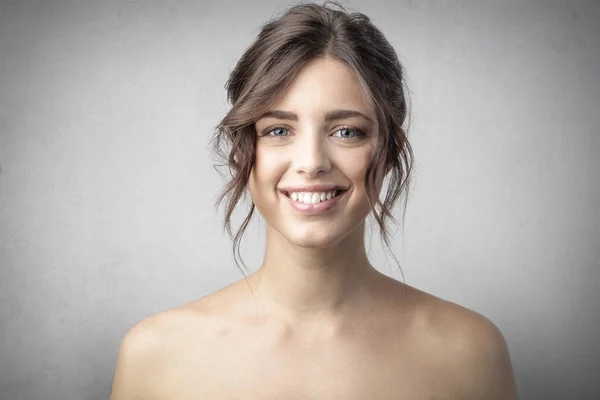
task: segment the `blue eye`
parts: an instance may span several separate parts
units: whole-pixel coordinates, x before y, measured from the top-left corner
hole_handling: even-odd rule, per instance
[[[335,132],[336,134],[340,132],[341,132],[341,136],[335,136],[340,137],[346,139],[354,139],[357,137],[365,136],[365,134],[361,131],[357,129],[349,128],[343,128]],[[352,136],[347,136],[347,135],[351,135]]]
[[[272,129],[266,132],[265,131],[265,135],[276,136],[276,137],[281,136],[286,136],[287,132],[287,129],[282,127],[276,127]]]
[[[346,127],[338,130],[334,133],[334,136],[340,138],[348,140],[357,140],[361,138],[366,136],[366,134],[360,130],[354,128]],[[281,138],[289,136],[289,129],[282,127],[272,127],[274,128],[269,128],[263,132],[262,136],[268,136],[277,138]]]

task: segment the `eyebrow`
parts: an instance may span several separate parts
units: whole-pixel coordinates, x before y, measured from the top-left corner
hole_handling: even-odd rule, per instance
[[[332,110],[327,112],[325,116],[325,121],[330,122],[336,120],[347,119],[353,117],[359,117],[364,119],[374,124],[374,121],[366,115],[358,111],[352,110],[348,110],[338,109],[336,110]],[[259,119],[266,118],[273,118],[285,120],[298,121],[298,115],[292,112],[279,110],[270,110],[261,115]]]

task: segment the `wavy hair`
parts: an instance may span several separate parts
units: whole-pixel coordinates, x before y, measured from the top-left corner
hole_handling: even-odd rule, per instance
[[[409,116],[404,71],[395,51],[379,29],[362,13],[345,11],[342,5],[327,1],[323,6],[313,3],[293,6],[277,18],[265,24],[260,31],[257,38],[245,51],[233,69],[225,86],[231,108],[218,125],[211,140],[212,152],[226,162],[220,165],[228,167],[231,179],[222,190],[215,204],[216,209],[226,199],[224,227],[233,242],[233,253],[236,264],[244,276],[237,259],[241,239],[254,213],[254,204],[234,236],[231,227],[231,216],[241,197],[245,195],[250,174],[255,161],[256,145],[255,122],[285,91],[303,65],[317,57],[328,57],[344,63],[357,77],[366,100],[375,112],[380,131],[378,143],[366,171],[365,186],[373,214],[379,226],[382,239],[390,253],[387,219],[397,222],[390,211],[404,190],[408,196],[413,154],[404,125]],[[389,175],[388,190],[382,203],[379,198],[375,185]],[[406,202],[404,202],[403,221],[406,211]]]

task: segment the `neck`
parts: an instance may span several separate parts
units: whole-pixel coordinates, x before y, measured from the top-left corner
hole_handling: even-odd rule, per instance
[[[364,244],[364,221],[356,230],[338,244],[325,248],[302,248],[292,243],[272,228],[267,226],[265,261],[251,278],[252,285],[260,308],[273,314],[279,315],[288,320],[327,315],[339,315],[350,309],[349,305],[366,293],[367,286],[379,274],[369,263]]]

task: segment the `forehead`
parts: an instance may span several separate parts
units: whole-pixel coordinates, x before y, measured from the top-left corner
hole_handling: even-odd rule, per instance
[[[342,62],[329,58],[318,58],[312,60],[300,69],[284,94],[274,102],[271,108],[295,111],[299,114],[323,113],[331,109],[352,109],[373,117],[372,111],[365,99],[359,82],[355,74]]]

